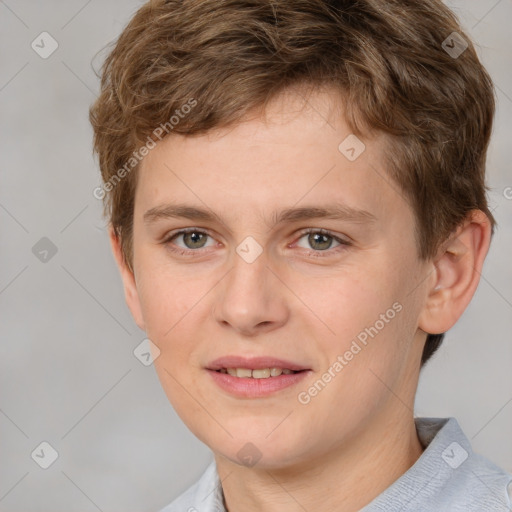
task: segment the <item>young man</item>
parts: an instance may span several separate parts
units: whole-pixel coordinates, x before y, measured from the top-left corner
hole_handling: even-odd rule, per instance
[[[492,83],[451,12],[439,1],[179,0],[148,2],[134,16],[109,55],[103,69],[101,95],[90,111],[104,184],[94,194],[105,199],[113,251],[122,275],[127,303],[136,322],[151,341],[155,368],[170,402],[190,430],[213,451],[215,459],[198,482],[163,511],[234,512],[287,511],[510,511],[511,475],[475,453],[454,418],[414,418],[414,400],[420,370],[467,307],[476,289],[494,226],[485,195],[485,160],[494,111]]]

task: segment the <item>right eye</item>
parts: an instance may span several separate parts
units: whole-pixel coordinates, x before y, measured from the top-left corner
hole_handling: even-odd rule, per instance
[[[168,249],[181,255],[191,255],[198,252],[198,250],[208,246],[205,245],[207,238],[211,236],[207,232],[194,228],[189,228],[169,233],[162,242]],[[181,236],[182,238],[184,246],[176,245],[173,241],[180,238]]]

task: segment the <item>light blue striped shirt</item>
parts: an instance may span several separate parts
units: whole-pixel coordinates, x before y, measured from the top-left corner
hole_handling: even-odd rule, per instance
[[[389,487],[359,512],[512,512],[512,474],[508,473],[487,459],[473,452],[470,443],[455,418],[415,418],[419,440],[425,449],[415,464]],[[223,501],[223,493],[214,460],[196,483],[160,512],[226,512]]]

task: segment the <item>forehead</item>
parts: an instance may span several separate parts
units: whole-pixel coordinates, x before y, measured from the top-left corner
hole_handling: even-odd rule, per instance
[[[185,203],[213,210],[221,215],[249,215],[253,212],[271,224],[279,207],[341,203],[348,208],[363,210],[377,218],[407,205],[396,185],[391,185],[384,166],[385,137],[373,134],[371,138],[355,137],[343,117],[343,104],[334,91],[324,90],[305,96],[298,92],[283,94],[269,104],[264,116],[249,117],[233,126],[211,130],[205,134],[187,136],[173,134],[157,144],[144,159],[141,165],[136,196],[136,215],[141,216],[150,209],[172,202]]]

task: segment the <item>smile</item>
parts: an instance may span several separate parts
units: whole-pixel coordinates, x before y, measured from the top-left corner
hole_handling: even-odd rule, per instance
[[[277,395],[280,391],[291,389],[313,373],[311,370],[299,370],[295,371],[273,367],[271,368],[250,369],[244,368],[224,368],[217,370],[207,369],[207,372],[211,377],[216,387],[231,396],[238,398],[248,399],[263,398]],[[270,373],[274,370],[274,376]]]
[[[297,371],[292,370],[285,368],[279,368],[274,367],[270,368],[255,369],[243,368],[224,368],[217,370],[218,372],[240,378],[245,378],[264,379],[273,377],[277,377],[283,374],[287,375],[297,373]]]

